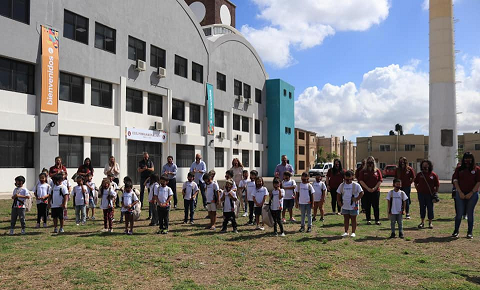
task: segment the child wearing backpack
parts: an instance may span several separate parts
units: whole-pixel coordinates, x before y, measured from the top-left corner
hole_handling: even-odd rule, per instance
[[[313,195],[315,191],[313,187],[309,182],[309,176],[307,172],[303,172],[301,177],[302,183],[295,188],[295,207],[300,208],[301,212],[301,226],[299,232],[305,232],[305,220],[306,214],[308,219],[308,224],[307,233],[311,232],[312,224],[312,217],[311,212],[314,199],[313,200]]]
[[[86,176],[87,180],[86,185],[88,189],[88,206],[86,209],[86,219],[89,219],[88,214],[89,216],[89,209],[91,209],[91,220],[95,220],[94,211],[95,213],[97,194],[98,190],[94,182],[92,181],[93,177],[92,173],[88,172]]]
[[[278,237],[277,228],[277,223],[280,229],[280,236],[285,236],[283,225],[281,218],[281,213],[283,206],[283,198],[285,194],[285,190],[281,188],[281,184],[279,178],[273,178],[273,185],[274,189],[270,193],[270,208],[274,223],[274,235]]]
[[[133,233],[133,226],[134,222],[133,211],[134,207],[138,202],[139,200],[133,190],[133,186],[131,181],[130,181],[125,182],[124,180],[124,188],[122,198],[122,207],[121,211],[123,215],[124,213],[125,219],[125,229],[124,233],[128,235],[132,235]],[[130,231],[128,228],[130,224]]]
[[[355,230],[356,232],[357,223],[356,218],[359,212],[359,202],[364,194],[361,186],[357,183],[353,181],[354,172],[348,170],[344,175],[344,181],[337,189],[337,203],[341,206],[342,210],[342,214],[344,217],[344,227],[345,231],[342,237],[348,237],[349,225],[351,221],[352,226],[352,230],[351,237],[356,237]]]
[[[205,183],[205,193],[207,202],[207,206],[208,216],[210,220],[210,222],[205,229],[215,230],[217,205],[219,202],[219,198],[218,193],[219,189],[217,183],[213,182],[210,173],[206,173],[208,174],[204,174],[203,179]]]
[[[226,233],[227,229],[228,222],[231,221],[233,229],[233,233],[238,233],[237,229],[237,225],[235,217],[235,203],[237,199],[236,193],[233,189],[234,181],[232,180],[227,180],[225,184],[225,188],[221,195],[221,199],[220,200],[224,203],[223,208],[223,213],[224,219],[222,228],[221,233]]]
[[[285,191],[284,202],[284,207],[282,213],[282,222],[285,223],[286,221],[285,216],[285,212],[288,210],[290,218],[290,222],[294,222],[296,221],[294,217],[293,216],[293,209],[295,200],[295,190],[297,186],[295,180],[291,179],[292,173],[288,172],[290,171],[285,171],[283,175],[282,187]]]
[[[117,196],[116,192],[112,189],[110,181],[108,178],[104,178],[101,185],[99,189],[99,196],[101,199],[100,207],[103,211],[104,224],[104,228],[101,232],[113,232],[113,210],[115,202],[116,196]]]
[[[404,238],[403,227],[403,214],[405,214],[406,203],[408,199],[408,197],[404,191],[400,190],[401,186],[401,179],[395,178],[393,182],[394,189],[388,192],[386,197],[387,201],[388,215],[391,222],[391,233],[390,238],[395,238],[395,223],[398,222],[399,232],[399,237],[403,239]]]
[[[318,208],[320,210],[320,214],[321,216],[320,221],[324,222],[324,205],[326,194],[326,190],[327,190],[326,186],[322,180],[321,181],[322,177],[319,172],[315,174],[315,179],[312,185],[314,190],[314,214],[312,220],[312,221],[316,221],[317,212]]]
[[[86,218],[86,202],[88,199],[88,191],[87,187],[83,184],[84,181],[83,176],[79,175],[76,178],[77,186],[74,187],[72,191],[73,191],[73,198],[75,202],[75,209],[76,223],[77,227],[80,223],[85,226]]]
[[[249,216],[249,220],[247,224],[245,225],[254,225],[253,219],[254,213],[254,208],[255,204],[254,203],[253,196],[256,190],[256,186],[255,181],[258,176],[258,172],[256,170],[252,170],[251,172],[250,170],[250,179],[251,180],[246,183],[247,196]]]
[[[47,226],[47,208],[49,195],[51,190],[51,186],[47,182],[47,174],[42,172],[39,176],[39,181],[36,185],[34,190],[34,194],[36,198],[37,210],[37,221],[36,228],[39,228],[41,219],[43,219],[43,227],[46,228]]]
[[[237,210],[236,215],[238,216],[240,208],[241,207],[242,207],[244,212],[243,217],[247,217],[248,216],[247,209],[248,202],[246,194],[246,190],[248,181],[249,174],[248,170],[243,170],[242,174],[242,180],[240,180],[237,193],[238,199],[237,204],[239,204],[239,206],[237,206]]]
[[[14,230],[16,223],[18,217],[20,219],[21,227],[21,235],[25,234],[25,212],[26,208],[25,204],[25,200],[30,198],[30,195],[27,189],[26,190],[23,186],[25,182],[25,178],[22,176],[17,176],[15,179],[15,185],[16,187],[13,192],[12,197],[13,201],[11,215],[11,225],[9,235],[14,235]]]
[[[157,208],[159,220],[159,229],[158,234],[168,234],[169,220],[170,202],[173,196],[173,192],[170,187],[166,186],[169,180],[167,175],[162,175],[160,178],[160,185],[154,194],[154,202],[158,205]]]
[[[188,219],[188,215],[190,212],[190,224],[194,224],[194,201],[199,191],[198,185],[194,182],[194,179],[195,175],[193,172],[189,172],[187,176],[187,180],[183,185],[182,189],[182,193],[184,200],[184,224],[187,224]]]
[[[53,176],[52,178],[54,185],[51,190],[51,193],[49,197],[49,205],[51,209],[51,214],[53,219],[54,227],[54,233],[64,233],[63,225],[64,227],[64,211],[67,206],[67,201],[70,193],[67,188],[63,183],[64,177],[62,173],[60,173]],[[60,220],[60,231],[57,230],[58,220]]]
[[[253,195],[254,207],[255,218],[256,226],[256,230],[264,230],[263,224],[263,220],[262,219],[262,224],[260,227],[260,216],[262,216],[262,211],[266,198],[269,194],[267,189],[268,188],[264,187],[264,182],[262,177],[257,177],[255,180],[256,189]]]

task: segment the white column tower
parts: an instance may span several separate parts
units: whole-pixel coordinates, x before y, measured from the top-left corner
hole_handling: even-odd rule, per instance
[[[430,22],[429,48],[430,56],[430,76],[429,99],[429,159],[433,162],[434,170],[438,175],[440,179],[450,179],[457,163],[456,156],[458,144],[457,135],[455,75],[455,59],[454,42],[453,19],[453,7],[452,0],[430,0],[429,14]]]

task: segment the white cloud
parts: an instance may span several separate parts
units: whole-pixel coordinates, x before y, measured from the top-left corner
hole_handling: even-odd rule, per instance
[[[269,24],[258,29],[245,24],[241,28],[241,32],[252,44],[257,50],[263,60],[277,67],[282,68],[292,65],[294,61],[290,51],[292,47],[299,50],[311,48],[321,44],[326,37],[334,35],[336,31],[364,31],[386,19],[388,15],[390,5],[389,0],[351,0],[347,1],[327,0],[320,1],[316,0],[251,0],[256,3],[260,10],[258,17]]]
[[[408,65],[402,66],[395,64],[384,67],[378,67],[364,74],[362,82],[358,88],[354,83],[349,82],[340,86],[336,86],[328,83],[320,89],[315,86],[305,89],[301,94],[295,104],[295,127],[314,131],[321,135],[328,135],[345,136],[353,140],[360,135],[370,135],[375,132],[388,133],[396,123],[402,124],[404,131],[408,133],[413,127],[421,129],[422,133],[428,134],[429,77],[427,73],[418,70],[419,61],[411,61]],[[480,129],[478,123],[471,121],[476,119],[480,110],[480,58],[474,58],[468,75],[460,65],[457,69],[457,80],[462,82],[457,85],[457,111],[463,112],[458,117],[458,132],[471,132]]]

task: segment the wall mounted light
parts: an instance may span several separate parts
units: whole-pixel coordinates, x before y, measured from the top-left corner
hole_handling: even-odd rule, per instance
[[[56,126],[56,123],[53,121],[47,124],[48,126],[48,127],[52,128]]]

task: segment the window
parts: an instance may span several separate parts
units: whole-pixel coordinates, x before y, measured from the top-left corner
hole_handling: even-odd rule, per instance
[[[289,99],[292,99],[292,93],[291,92],[287,93],[289,94]]]
[[[96,22],[95,25],[95,41],[94,46],[97,48],[114,53],[116,52],[116,30]]]
[[[287,92],[285,88],[283,91],[283,95],[286,96],[287,94]]]
[[[76,76],[60,72],[60,94],[59,99],[61,100],[78,103],[84,103],[84,81],[83,77]]]
[[[126,93],[126,111],[138,113],[143,113],[143,96],[142,91],[127,88]]]
[[[151,44],[150,55],[150,66],[155,68],[162,67],[162,68],[166,68],[166,52],[165,50],[152,45]]]
[[[199,83],[203,83],[203,66],[194,62],[192,62],[192,80],[197,82]]]
[[[224,112],[219,110],[214,110],[215,118],[214,122],[216,127],[224,128]]]
[[[241,96],[242,94],[242,83],[240,81],[236,80],[234,80],[234,95],[237,96]]]
[[[111,84],[95,80],[91,80],[91,105],[96,106],[108,108],[112,108],[112,86]]]
[[[95,167],[100,168],[105,166],[108,162],[112,152],[111,139],[101,138],[96,138],[92,137],[91,140],[91,158],[92,166]]]
[[[463,150],[464,148],[464,144],[458,144],[458,148],[459,150]]]
[[[240,121],[240,116],[235,114],[233,116],[233,130],[236,130],[240,131],[241,124]]]
[[[424,151],[427,152],[428,152],[428,144],[426,145],[424,145]]]
[[[299,146],[299,155],[305,155],[305,147],[303,146]]]
[[[184,102],[177,100],[172,100],[172,119],[176,120],[185,121],[185,116],[184,109],[185,105]]]
[[[390,151],[390,145],[382,145],[384,144],[380,145],[380,151]]]
[[[34,162],[33,157],[34,151],[33,147],[34,133],[30,132],[9,131],[5,130],[0,130],[0,154],[3,156],[0,159],[0,168],[34,168]]]
[[[15,20],[22,22],[26,24],[30,24],[29,23],[30,0],[0,0],[0,15]]]
[[[298,138],[301,140],[305,140],[305,133],[303,132],[299,132],[298,134]]]
[[[247,117],[242,116],[242,131],[245,132],[249,132],[249,118]]]
[[[226,77],[225,75],[218,72],[217,73],[217,89],[224,91],[226,91]]]
[[[176,163],[179,168],[190,168],[190,167],[192,163],[195,159],[195,153],[194,146],[192,145],[183,145],[177,144],[176,147]]]
[[[255,101],[260,104],[262,103],[262,91],[258,89],[255,89]]]
[[[13,91],[17,92],[22,93],[34,94],[34,81],[35,69],[34,65],[29,64],[0,57],[0,89],[5,90]]]
[[[299,161],[299,167],[298,165],[299,170],[305,170],[305,161]]]
[[[233,155],[239,155],[239,150],[237,149],[233,149]]]
[[[386,163],[382,162],[380,162],[379,165],[380,169],[383,169],[381,170],[385,169],[386,165]]]
[[[243,90],[244,88],[244,90],[243,94],[245,98],[251,98],[251,89],[250,85],[244,83]]]
[[[480,144],[475,144],[474,149],[474,150],[478,151],[476,150],[480,150]]]
[[[255,157],[254,155],[255,161],[254,159],[255,167],[259,168],[257,167],[261,167],[261,155],[260,151],[255,151]]]
[[[242,150],[242,163],[244,166],[245,167],[249,167],[249,151],[247,150]]]
[[[59,156],[61,156],[63,165],[70,168],[76,168],[83,164],[83,137],[77,136],[71,136],[59,135]]]
[[[405,144],[405,151],[414,151],[415,149],[415,145],[413,144]]]
[[[255,119],[255,134],[260,134],[260,132],[261,126],[260,121],[261,120]]]
[[[162,110],[163,98],[162,96],[149,93],[148,96],[148,115],[162,117]]]
[[[79,15],[69,11],[65,9],[64,14],[64,37],[83,43],[88,45],[88,18]]]
[[[224,149],[222,148],[215,148],[215,167],[224,167]]]
[[[289,127],[285,127],[285,134],[291,134],[291,128]]]
[[[195,123],[200,124],[201,116],[201,109],[199,105],[194,104],[190,104],[190,121],[191,123]]]
[[[177,55],[175,55],[175,64],[174,73],[185,78],[187,78],[187,70],[188,68],[187,59],[184,58]]]
[[[128,41],[128,59],[134,60],[135,61],[138,59],[144,61],[146,60],[146,44],[145,42],[135,38],[131,36],[129,36]]]

